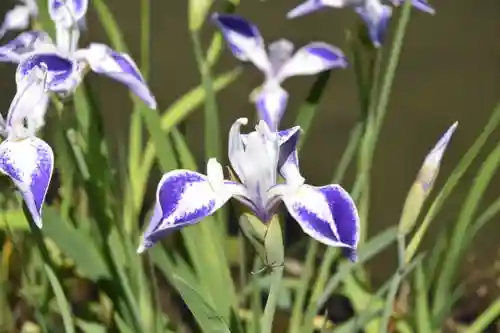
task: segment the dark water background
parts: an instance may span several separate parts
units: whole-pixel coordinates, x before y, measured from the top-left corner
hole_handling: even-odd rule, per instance
[[[432,2],[438,12],[435,17],[415,11],[411,19],[393,89],[387,117],[376,153],[373,172],[372,203],[368,233],[373,234],[397,222],[406,193],[425,155],[439,137],[455,120],[459,120],[459,127],[448,150],[436,187],[440,185],[480,132],[500,95],[500,4],[499,0],[442,0]],[[152,60],[151,87],[162,110],[200,81],[195,64],[187,29],[187,1],[152,0]],[[345,147],[349,133],[359,116],[356,90],[352,68],[333,74],[301,157],[302,170],[310,184],[321,185],[330,181],[333,170]],[[267,41],[285,37],[300,45],[315,40],[329,42],[347,51],[344,31],[356,23],[357,16],[349,10],[327,10],[290,21],[285,18],[285,13],[299,2],[290,0],[244,0],[236,12],[257,23]],[[231,123],[239,116],[253,116],[254,110],[248,99],[249,92],[261,83],[262,75],[249,66],[240,80],[220,94],[218,99],[224,138]],[[107,126],[117,145],[125,145],[130,111],[125,88],[103,77],[93,81],[102,94]],[[499,257],[500,222],[497,217],[478,237],[470,253],[475,258],[472,264],[464,257],[464,271],[467,276],[478,274],[492,267],[492,263]],[[139,60],[139,0],[106,0],[122,29],[134,59]],[[428,232],[426,244],[432,244],[433,236],[440,229],[453,223],[461,203],[474,180],[473,173],[468,173]],[[295,118],[296,112],[314,78],[292,78],[284,85],[291,95],[290,103],[282,127],[288,127]],[[203,161],[203,112],[198,112],[187,121],[188,140],[199,161]],[[0,67],[0,106],[5,112],[15,91],[12,66],[3,63]],[[374,260],[374,278],[380,280],[387,276],[394,265],[394,256],[388,255]],[[106,41],[105,35],[92,9],[88,17],[89,34],[81,40]],[[496,176],[481,204],[484,208],[500,194],[500,178]],[[239,63],[226,51],[217,72],[230,69]],[[0,13],[12,6],[13,0],[0,0]],[[486,148],[488,152],[497,143],[500,133],[496,132]],[[490,287],[495,281],[495,275],[487,274]],[[354,170],[347,177],[345,185],[349,188]],[[213,27],[209,24],[205,29],[207,38]],[[214,8],[220,8],[223,2],[218,0]]]

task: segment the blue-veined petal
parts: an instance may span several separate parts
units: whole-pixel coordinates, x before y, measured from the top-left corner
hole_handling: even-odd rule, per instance
[[[288,77],[300,75],[312,75],[334,68],[345,68],[347,64],[346,58],[341,50],[328,44],[320,42],[313,42],[299,49],[282,67],[278,74],[278,81],[281,81]]]
[[[282,199],[292,217],[297,221],[305,233],[322,243],[330,246],[343,247],[353,250],[348,252],[350,259],[355,260],[355,252],[359,239],[359,218],[357,210],[353,200],[347,192],[339,185],[330,185],[319,187],[315,187],[307,185],[302,185],[298,189],[294,186],[280,185],[278,191],[282,191]]]
[[[287,13],[287,18],[290,19],[308,14],[325,8],[326,7],[340,8],[350,6],[356,6],[362,4],[364,0],[307,0],[296,7]]]
[[[435,14],[435,10],[424,0],[412,0],[412,5],[417,9],[424,12],[428,13],[432,15]],[[403,4],[405,0],[390,0],[395,6],[399,6]]]
[[[38,49],[48,49],[53,46],[52,42],[50,38],[45,32],[39,31],[31,31],[27,32],[23,32],[14,39],[4,45],[0,46],[0,62],[13,62],[15,63],[20,62],[23,56]]]
[[[47,71],[45,67],[34,67],[17,85],[17,92],[11,103],[6,119],[6,125],[9,140],[18,140],[33,136],[39,128],[43,126],[45,113],[48,105],[49,99],[47,91]]]
[[[80,81],[80,74],[78,70],[78,63],[73,59],[56,52],[34,52],[20,62],[16,72],[16,81],[18,84],[35,68],[45,67],[47,70],[47,86],[50,91],[60,93],[64,93],[73,91]]]
[[[365,23],[368,30],[368,33],[372,42],[375,47],[380,47],[383,43],[389,20],[392,14],[392,8],[386,5],[380,4],[379,0],[369,0],[366,5],[355,8],[355,10],[361,17]]]
[[[211,159],[207,164],[207,176],[194,171],[184,170],[176,170],[166,173],[162,178],[157,189],[157,203],[152,217],[144,236],[144,240],[142,244],[138,249],[139,253],[154,245],[161,238],[173,231],[183,227],[197,223],[207,216],[211,215],[218,209],[228,201],[232,194],[225,185],[222,172],[222,167],[215,159]]]
[[[267,75],[270,75],[271,67],[264,45],[263,39],[257,27],[252,23],[237,15],[223,14],[214,13],[212,19],[216,25],[220,28],[223,35],[231,50],[235,57],[242,61],[251,61],[257,67]]]
[[[48,0],[48,6],[49,14],[52,20],[57,24],[63,25],[69,27],[77,24],[85,15],[87,11],[88,7],[88,0]]]
[[[264,121],[272,131],[276,131],[286,108],[288,99],[288,93],[277,84],[266,85],[266,83],[256,97],[256,101],[255,101],[259,119]]]
[[[304,178],[300,175],[297,147],[301,132],[300,126],[296,126],[289,129],[280,131],[278,132],[279,140],[280,152],[278,164],[278,170],[281,175],[286,181],[288,183],[298,183],[302,184],[304,182]]]
[[[87,61],[90,67],[94,72],[105,75],[126,85],[129,89],[146,103],[150,108],[155,109],[157,105],[154,97],[136,65],[129,55],[115,51],[103,44],[98,44],[94,43],[87,48],[77,52],[76,56],[82,58]]]
[[[37,137],[32,137],[27,139],[16,141],[6,140],[0,144],[0,171],[10,177],[22,194],[25,203],[32,217],[35,224],[40,228],[42,227],[42,221],[41,216],[42,212],[42,208],[52,175],[54,158],[52,149],[47,143]]]

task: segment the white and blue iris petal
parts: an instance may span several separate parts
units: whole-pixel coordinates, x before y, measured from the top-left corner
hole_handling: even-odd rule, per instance
[[[18,90],[11,104],[2,132],[7,137],[0,145],[0,171],[11,179],[19,190],[30,213],[33,221],[38,227],[42,228],[42,208],[52,175],[54,162],[53,151],[48,144],[36,136],[38,117],[36,113],[38,104],[46,102],[48,98],[46,89],[47,73],[44,68],[37,68],[32,70],[28,76],[18,83]]]
[[[435,13],[435,9],[429,5],[427,1],[423,0],[411,0],[412,2],[412,6],[421,11],[424,12],[434,15]],[[391,3],[396,6],[401,6],[404,2],[404,0],[390,0]]]
[[[81,77],[79,70],[79,63],[72,58],[56,51],[49,51],[47,52],[35,52],[25,58],[18,66],[16,72],[16,82],[20,82],[30,75],[33,70],[37,70],[41,67],[45,68],[47,72],[47,89],[52,92],[63,94],[71,93],[77,86],[80,83]]]
[[[83,49],[77,49],[80,30],[78,23],[84,19],[88,5],[88,0],[49,0],[49,13],[56,26],[57,37],[55,46],[46,33],[35,31],[24,33],[5,45],[0,47],[0,62],[10,62],[19,63],[17,77],[23,77],[28,74],[31,68],[43,65],[48,68],[48,89],[53,92],[66,95],[72,93],[82,80],[87,66],[97,73],[105,75],[125,85],[151,108],[156,108],[156,101],[135,63],[127,54],[117,52],[102,44],[92,44],[88,47]]]
[[[91,43],[88,48],[82,49],[76,53],[78,59],[84,60],[95,73],[101,74],[109,77],[127,86],[131,91],[145,102],[151,109],[156,109],[157,105],[154,97],[132,58],[126,54],[117,52],[103,44]]]
[[[35,50],[44,49],[54,49],[52,42],[49,36],[45,32],[41,31],[30,31],[28,32],[24,32],[20,34],[14,39],[4,45],[0,46],[0,62],[18,63],[28,54],[35,51]]]
[[[56,42],[58,49],[65,52],[72,53],[76,51],[78,46],[78,42],[80,35],[80,29],[83,24],[84,26],[84,20],[88,7],[88,0],[49,0],[48,4],[49,14],[56,27]]]
[[[31,18],[36,17],[38,13],[38,8],[36,0],[22,0],[21,3],[17,5],[6,14],[3,21],[0,26],[0,39],[9,31],[19,30],[23,30],[28,28],[30,24]]]
[[[293,76],[312,75],[334,68],[343,68],[347,66],[346,58],[341,50],[325,43],[313,42],[299,49],[294,53],[294,45],[290,41],[283,39],[271,43],[267,51],[262,37],[257,27],[252,23],[237,15],[221,14],[215,13],[212,18],[214,22],[220,29],[230,49],[235,57],[242,61],[250,61],[265,74],[265,81],[255,99],[260,118],[265,121],[272,130],[276,130],[283,114],[289,94],[279,86],[286,79]]]
[[[375,47],[380,47],[383,43],[386,32],[390,18],[392,14],[392,8],[386,5],[381,4],[378,0],[366,0],[364,6],[359,6],[355,8],[356,13],[358,13],[364,22],[367,28],[370,39]]]
[[[230,163],[240,183],[224,180],[221,166],[214,158],[209,161],[206,176],[198,173],[186,170],[175,170],[164,175],[158,187],[155,211],[144,236],[144,240],[137,252],[141,252],[152,246],[163,236],[182,227],[191,225],[214,213],[232,197],[249,207],[265,224],[274,213],[278,203],[282,201],[306,234],[327,245],[346,248],[350,260],[356,260],[355,252],[359,237],[359,219],[356,207],[351,197],[340,185],[331,185],[316,187],[305,184],[304,178],[300,175],[296,153],[296,145],[300,131],[299,127],[279,132],[272,132],[264,121],[260,121],[255,130],[248,134],[240,134],[240,127],[248,122],[246,118],[240,118],[233,125],[230,131],[228,153]],[[285,183],[277,184],[277,171],[284,173]]]
[[[374,46],[379,47],[382,43],[392,12],[392,8],[386,5],[382,4],[380,0],[307,0],[296,7],[287,13],[287,18],[291,19],[297,17],[302,16],[328,7],[337,8],[342,8],[347,7],[354,8],[364,21],[368,29],[369,34]],[[413,6],[419,10],[432,14],[436,11],[424,0],[411,0]],[[394,5],[398,6],[405,2],[402,0],[390,0]]]

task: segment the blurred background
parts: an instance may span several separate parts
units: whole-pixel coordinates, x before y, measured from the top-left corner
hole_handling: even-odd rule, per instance
[[[460,124],[447,151],[436,187],[440,186],[457,162],[480,132],[500,95],[500,44],[497,39],[500,32],[500,2],[496,0],[468,1],[431,1],[437,12],[436,17],[413,11],[390,101],[389,108],[375,157],[369,230],[373,234],[397,223],[405,196],[418,171],[424,157],[442,133],[456,120]],[[152,53],[150,86],[157,99],[160,110],[164,110],[177,98],[200,82],[186,25],[187,6],[185,1],[151,0]],[[347,143],[349,132],[360,115],[352,68],[334,72],[301,155],[302,170],[309,183],[316,185],[328,183],[335,165]],[[298,46],[311,41],[325,41],[346,50],[346,28],[355,25],[359,18],[350,10],[327,10],[289,21],[284,15],[300,1],[284,0],[245,0],[236,11],[258,25],[267,42],[286,37]],[[500,220],[489,224],[476,239],[473,247],[463,259],[462,278],[467,283],[469,295],[486,303],[499,294],[500,280]],[[263,76],[249,64],[239,80],[218,94],[222,130],[226,132],[237,117],[254,115],[253,105],[248,102],[248,94],[262,82]],[[94,77],[93,81],[103,98],[107,131],[114,138],[115,150],[126,144],[130,109],[126,89],[103,78]],[[139,5],[138,1],[106,0],[121,28],[134,59],[139,59]],[[440,228],[454,222],[457,211],[475,178],[466,176],[445,206],[426,237],[426,245],[433,242],[433,228]],[[291,126],[299,105],[304,99],[314,79],[310,77],[296,77],[283,84],[292,96],[282,126]],[[196,111],[184,124],[190,145],[200,164],[204,163],[203,148],[203,115]],[[5,113],[16,90],[13,79],[14,67],[3,63],[0,67],[0,106]],[[374,280],[382,281],[391,275],[395,265],[394,250],[372,260]],[[87,20],[89,31],[80,42],[106,42],[106,37],[91,5]],[[499,196],[500,178],[496,176],[481,204],[485,206]],[[232,68],[239,63],[227,51],[216,69],[216,73]],[[15,4],[13,0],[1,0],[0,17]],[[483,150],[488,153],[500,138],[498,131]],[[159,174],[151,180],[150,201],[153,197],[154,186],[159,178]],[[209,23],[204,32],[209,37],[215,29]],[[345,186],[350,187],[352,180],[348,174]],[[221,6],[222,1],[215,2],[214,10]]]

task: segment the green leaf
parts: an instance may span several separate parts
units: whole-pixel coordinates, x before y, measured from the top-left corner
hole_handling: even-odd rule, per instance
[[[100,324],[92,322],[85,321],[78,319],[77,318],[76,323],[77,327],[83,331],[83,333],[106,333],[107,331],[106,327]]]
[[[313,119],[316,113],[316,110],[327,85],[332,71],[328,71],[319,74],[313,84],[305,101],[299,110],[294,124],[300,126],[303,132],[301,135],[301,139],[299,143],[299,149],[305,143],[306,135],[307,135],[312,124]]]
[[[49,207],[44,208],[44,221],[46,221],[42,230],[43,234],[52,240],[63,253],[72,260],[84,276],[94,281],[104,278],[110,278],[110,273],[93,239],[88,235],[72,227],[69,223],[62,220],[58,214],[55,208]]]
[[[188,20],[189,30],[193,32],[197,32],[203,24],[206,18],[208,12],[212,6],[213,0],[188,0]]]
[[[118,313],[115,313],[114,316],[114,320],[118,329],[120,333],[135,333],[133,329],[130,327],[128,325],[121,317]]]
[[[497,298],[472,324],[472,325],[467,328],[466,333],[478,333],[485,332],[489,325],[491,325],[500,315],[500,298]]]
[[[103,0],[91,0],[97,13],[100,21],[107,35],[111,42],[111,44],[116,51],[128,53],[128,50],[122,34],[116,21],[111,11],[108,7]]]
[[[422,263],[419,263],[416,268],[414,279],[414,287],[415,309],[415,320],[418,333],[425,333],[432,332],[431,318],[430,313],[428,298],[428,291]]]
[[[54,292],[60,313],[62,318],[64,329],[66,333],[76,333],[75,328],[71,311],[71,307],[57,278],[53,271],[49,265],[45,264],[44,266],[52,288]]]
[[[480,170],[474,178],[474,182],[458,216],[458,220],[451,235],[450,242],[446,252],[441,271],[435,291],[433,314],[439,313],[441,307],[445,304],[454,281],[458,266],[461,261],[464,250],[464,241],[468,236],[467,234],[482,197],[487,188],[500,165],[500,144],[490,154],[482,165]]]
[[[318,310],[326,301],[336,289],[340,283],[342,281],[358,266],[360,266],[382,251],[394,242],[397,238],[397,227],[391,227],[382,232],[381,232],[371,239],[359,249],[358,261],[354,263],[347,261],[343,262],[339,267],[335,275],[330,278],[322,294],[317,303]]]
[[[10,210],[6,210],[1,213],[0,224],[0,230],[4,230],[9,229],[13,231],[23,230],[29,230],[29,226],[22,209],[14,209]]]
[[[180,293],[183,299],[191,311],[193,315],[198,322],[203,332],[210,333],[229,333],[231,332],[222,315],[215,310],[212,299],[209,295],[203,295],[197,290],[180,277],[174,275],[174,285]]]

